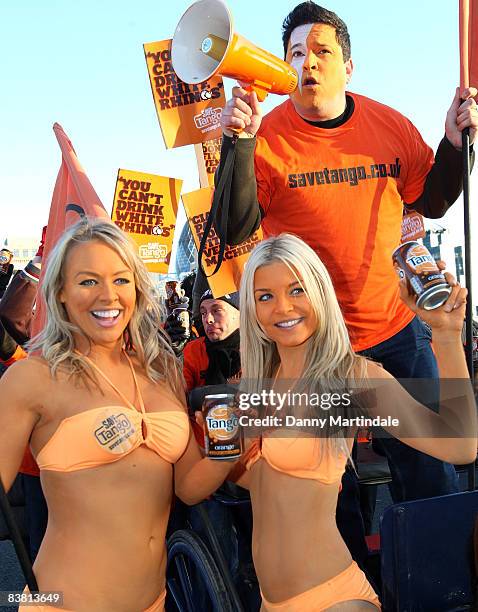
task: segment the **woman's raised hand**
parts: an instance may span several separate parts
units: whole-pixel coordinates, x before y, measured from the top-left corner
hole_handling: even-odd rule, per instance
[[[403,302],[436,332],[448,332],[453,335],[462,331],[468,290],[465,288],[461,287],[452,274],[448,272],[444,272],[445,280],[453,288],[446,302],[438,308],[431,310],[427,310],[417,307],[416,302],[417,297],[414,293],[410,293],[405,279],[400,280],[400,296]],[[437,265],[442,272],[447,267],[443,261],[436,261]]]

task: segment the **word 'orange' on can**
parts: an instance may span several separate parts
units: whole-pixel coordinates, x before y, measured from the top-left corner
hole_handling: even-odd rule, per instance
[[[427,310],[431,310],[439,307],[445,303],[452,290],[448,284],[442,272],[439,270],[433,257],[425,246],[416,241],[409,241],[400,245],[392,254],[392,259],[396,270],[400,278],[406,278],[408,287],[412,289],[417,296],[417,306]]]
[[[239,419],[235,413],[235,398],[234,394],[218,394],[205,396],[202,408],[204,423],[205,444],[206,456],[212,459],[222,460],[239,458],[242,454],[243,442],[242,430],[239,424]]]

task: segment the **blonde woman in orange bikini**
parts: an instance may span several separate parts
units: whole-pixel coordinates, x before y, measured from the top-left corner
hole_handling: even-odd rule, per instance
[[[110,222],[84,220],[71,229],[60,240],[48,262],[43,288],[47,309],[47,323],[42,333],[34,341],[30,351],[37,355],[13,365],[1,380],[0,441],[0,475],[6,490],[12,484],[28,441],[39,465],[42,485],[49,508],[49,523],[34,569],[40,591],[63,592],[63,609],[78,612],[156,612],[164,609],[166,556],[165,537],[174,486],[178,495],[187,503],[197,503],[222,483],[231,465],[202,459],[191,432],[185,408],[182,377],[173,353],[158,327],[160,315],[146,270],[125,234]],[[37,612],[51,608],[33,607]]]
[[[457,415],[445,405],[440,405],[440,415],[433,413],[417,402],[381,367],[354,354],[328,273],[315,252],[295,236],[285,234],[265,241],[254,249],[244,271],[241,287],[241,331],[242,391],[247,394],[261,391],[268,378],[276,390],[286,391],[293,386],[292,380],[306,380],[313,389],[344,387],[344,381],[376,379],[376,402],[368,409],[376,415],[398,417],[403,425],[402,431],[410,431],[410,424],[432,423],[427,431],[449,437],[401,439],[419,450],[453,463],[467,463],[474,460],[476,453],[476,414],[470,386],[463,380],[464,397],[459,403],[460,418],[469,438],[451,440],[447,417],[453,425]],[[336,527],[335,515],[340,484],[355,432],[351,431],[343,437],[316,437],[277,429],[263,432],[262,436],[252,442],[245,454],[246,473],[239,482],[250,489],[254,518],[253,555],[263,599],[262,610],[269,612],[363,611],[380,609],[379,601],[363,573],[353,561]],[[430,312],[420,310],[420,315],[432,326],[434,346],[442,378],[468,378],[460,337],[467,293],[449,276],[453,289],[445,306]],[[412,310],[417,311],[413,300],[402,287],[402,297]],[[317,416],[324,416],[324,411],[316,408]]]

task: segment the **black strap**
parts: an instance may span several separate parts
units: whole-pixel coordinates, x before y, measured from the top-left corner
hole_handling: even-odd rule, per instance
[[[219,251],[217,264],[212,274],[208,275],[204,272],[207,277],[214,275],[219,269],[223,260],[226,247],[227,225],[231,193],[235,154],[235,143],[236,139],[233,139],[233,145],[227,152],[223,170],[217,186],[215,190],[211,207],[203,234],[201,239],[198,256],[198,264],[201,268],[203,255],[213,224],[215,225],[219,239]],[[221,210],[221,219],[215,224],[219,206]]]

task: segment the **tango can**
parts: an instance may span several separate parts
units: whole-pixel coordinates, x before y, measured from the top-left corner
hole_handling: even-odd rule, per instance
[[[417,306],[426,310],[431,310],[442,306],[446,301],[452,290],[451,286],[447,283],[443,273],[439,270],[433,257],[425,246],[416,241],[409,241],[400,245],[393,253],[392,257],[395,268],[400,278],[406,278],[408,286],[412,289],[417,296]]]
[[[239,424],[239,419],[235,412],[235,394],[217,394],[215,395],[206,395],[203,402],[202,411],[204,422],[205,448],[206,456],[211,459],[222,460],[235,459],[241,456],[243,443],[242,434],[242,430]]]

